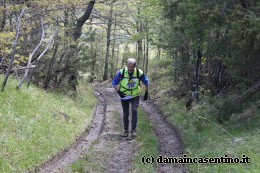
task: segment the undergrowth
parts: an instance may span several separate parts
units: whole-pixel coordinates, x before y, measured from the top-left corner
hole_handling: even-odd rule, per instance
[[[259,150],[260,142],[260,133],[259,128],[260,120],[259,101],[252,102],[248,108],[238,112],[232,113],[228,121],[219,122],[218,117],[221,112],[216,105],[221,105],[225,104],[225,99],[217,99],[211,104],[206,102],[193,106],[192,110],[186,112],[184,100],[179,100],[172,98],[164,107],[163,109],[167,116],[167,118],[171,123],[179,128],[184,142],[185,154],[190,157],[200,157],[204,158],[215,157],[224,157],[226,156],[234,158],[242,158],[243,155],[250,158],[250,164],[189,164],[187,165],[189,172],[230,172],[234,173],[245,172],[260,172],[260,148]]]

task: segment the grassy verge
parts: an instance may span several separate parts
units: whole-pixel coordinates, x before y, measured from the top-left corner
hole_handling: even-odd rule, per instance
[[[234,158],[240,158],[244,155],[250,158],[250,164],[192,164],[188,165],[189,172],[230,172],[234,173],[247,172],[260,172],[260,135],[259,131],[260,119],[259,114],[260,116],[259,105],[259,101],[252,104],[250,108],[255,116],[241,120],[237,119],[238,115],[233,115],[229,122],[225,122],[221,125],[217,123],[213,115],[216,110],[216,106],[207,104],[201,105],[194,109],[188,112],[184,109],[186,105],[181,101],[173,99],[165,105],[164,110],[168,116],[168,120],[173,124],[179,127],[182,134],[185,147],[185,152],[188,157],[225,157],[225,155]]]
[[[155,159],[158,155],[158,142],[156,137],[153,133],[152,125],[151,124],[146,114],[141,107],[139,107],[138,114],[138,131],[137,142],[138,147],[133,159],[134,161],[133,172],[140,172],[149,173],[156,172],[155,168],[156,164],[143,164],[142,161],[142,157],[146,156],[147,157],[153,156]]]
[[[18,92],[15,88],[17,85],[17,81],[9,79],[9,80],[4,92],[0,96],[0,149],[0,172],[25,172],[34,169],[35,166],[42,163],[53,155],[57,153],[62,149],[69,146],[74,141],[76,137],[80,135],[91,122],[95,104],[95,98],[90,88],[87,88],[82,85],[78,88],[79,95],[72,99],[70,97],[55,93],[49,93],[32,85],[28,88],[22,87]],[[3,76],[0,76],[0,84],[3,80]]]

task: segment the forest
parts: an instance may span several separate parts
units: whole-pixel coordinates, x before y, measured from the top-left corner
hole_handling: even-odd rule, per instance
[[[49,172],[59,169],[63,172],[132,172],[260,172],[260,157],[259,153],[260,137],[259,133],[260,115],[260,0],[134,0],[80,0],[76,1],[62,0],[1,0],[0,5],[0,132],[0,172],[38,172],[45,171]],[[124,141],[110,133],[121,130],[121,105],[112,87],[111,82],[120,69],[126,67],[128,58],[135,58],[138,66],[149,79],[149,98],[146,102],[142,100],[138,109],[138,129],[141,133],[134,142]],[[166,126],[159,126],[154,119],[158,115],[164,124],[170,124],[172,138],[177,141],[172,150],[170,142],[166,155],[173,157],[188,155],[192,157],[219,157],[224,156],[237,157],[248,156],[251,160],[250,164],[227,165],[209,164],[190,164],[182,166],[158,164],[144,164],[140,161],[144,155],[156,157],[162,154],[163,130]],[[62,167],[43,167],[57,158],[74,145],[87,132],[96,120],[94,114],[99,114],[99,109],[104,109],[104,114],[97,123],[102,121],[97,137],[81,157],[71,156],[72,163],[67,163]],[[116,158],[121,155],[118,148],[127,148],[128,144],[132,150],[127,152],[130,160],[124,159],[120,163]],[[113,159],[108,164],[103,156]],[[140,98],[144,95],[143,84]],[[111,138],[110,142],[106,143],[107,138]],[[109,128],[105,124],[113,124]],[[63,165],[57,161],[56,165]],[[166,142],[170,141],[170,135]]]

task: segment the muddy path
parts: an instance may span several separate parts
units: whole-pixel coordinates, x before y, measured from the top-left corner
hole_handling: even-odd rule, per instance
[[[93,169],[97,167],[89,167],[89,172],[103,172],[120,173],[131,172],[132,166],[132,159],[136,146],[136,141],[132,140],[126,140],[126,138],[121,137],[123,130],[123,124],[121,120],[123,112],[121,107],[121,103],[119,98],[117,94],[113,88],[98,88],[97,90],[103,95],[105,100],[107,104],[106,115],[106,119],[102,133],[101,133],[97,142],[92,148],[90,157],[94,160],[96,166],[99,166],[98,171]]]
[[[70,166],[74,162],[83,157],[87,159],[87,163],[86,167],[87,172],[129,172],[134,172],[133,167],[133,156],[138,150],[138,142],[135,140],[128,140],[120,136],[123,132],[122,113],[123,115],[122,108],[119,97],[113,88],[102,87],[104,88],[97,88],[96,96],[98,99],[96,110],[94,117],[93,123],[89,131],[84,134],[80,139],[67,150],[62,152],[41,167],[38,172],[68,172],[65,168]],[[181,140],[176,130],[164,119],[151,102],[143,101],[140,98],[140,107],[141,105],[147,114],[153,126],[154,132],[158,139],[159,147],[159,156],[178,157],[182,155],[182,147]],[[169,164],[156,164],[156,172],[186,172],[183,165]]]
[[[153,126],[154,131],[157,138],[158,138],[159,148],[159,156],[168,157],[182,157],[183,151],[182,145],[181,138],[176,128],[169,124],[169,122],[165,120],[165,119],[160,113],[154,104],[150,101],[143,101],[142,100],[141,105],[148,116]],[[157,164],[157,172],[164,173],[174,172],[175,173],[182,173],[187,172],[185,166],[180,164],[163,164],[159,163],[161,164]]]

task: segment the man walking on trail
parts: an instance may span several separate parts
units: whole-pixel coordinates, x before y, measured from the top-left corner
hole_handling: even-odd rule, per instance
[[[149,81],[142,70],[137,68],[136,65],[136,60],[133,58],[129,58],[127,61],[127,67],[126,67],[118,72],[114,78],[112,82],[112,85],[117,92],[121,99],[121,102],[123,110],[123,116],[124,132],[122,136],[125,137],[135,137],[136,135],[137,114],[137,110],[139,102],[140,85],[140,81],[142,81],[145,86],[146,90],[145,91],[144,100],[147,100],[148,96],[148,85]],[[130,133],[129,132],[129,104],[131,104],[132,110],[132,119],[131,123],[132,125]]]

